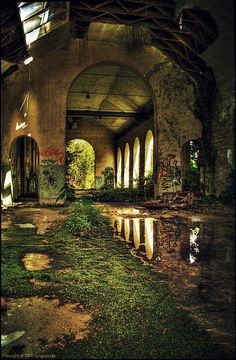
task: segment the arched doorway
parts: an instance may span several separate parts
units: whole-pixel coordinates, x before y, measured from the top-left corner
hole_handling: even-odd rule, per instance
[[[95,187],[95,151],[90,143],[82,139],[75,139],[71,140],[67,143],[66,150],[66,159],[67,169],[66,173],[67,181],[70,187],[80,190],[84,190],[91,189]]]
[[[117,186],[119,189],[122,185],[122,155],[120,147],[119,146],[117,153]]]
[[[129,187],[129,173],[130,157],[130,152],[129,145],[127,142],[125,146],[124,159],[124,187],[127,188]]]
[[[38,198],[38,179],[39,157],[39,151],[38,146],[35,140],[28,136],[22,136],[13,140],[11,147],[10,153],[11,171],[12,175],[13,191],[13,200],[21,198]]]
[[[140,174],[140,142],[138,137],[136,137],[134,142],[133,151],[133,186],[134,188],[138,187],[138,183]]]

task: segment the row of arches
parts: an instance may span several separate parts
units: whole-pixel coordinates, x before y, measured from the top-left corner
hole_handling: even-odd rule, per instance
[[[5,176],[3,193],[6,199],[11,196],[15,199],[22,197],[37,197],[39,188],[38,180],[39,158],[39,151],[38,146],[35,140],[28,136],[22,136],[14,140],[11,146],[10,158],[11,171]],[[142,177],[147,178],[153,175],[153,159],[154,155],[153,136],[152,131],[148,129],[143,145],[138,137],[134,139],[132,149],[130,144],[126,143],[122,154],[121,146],[117,149],[117,158],[116,187],[121,188],[138,187],[140,181]],[[71,158],[70,162],[67,166],[67,181],[69,185],[77,189],[88,189],[95,188],[96,166],[96,158],[94,149],[88,142],[80,139],[68,141],[66,151],[69,151]],[[183,145],[181,155],[181,164],[182,184],[183,190],[191,190],[199,191],[200,187],[200,180],[204,183],[204,187],[208,187],[201,159],[201,145],[196,141],[191,140]],[[89,160],[89,167],[85,165],[86,160]]]
[[[116,184],[118,188],[122,187],[126,188],[133,187],[137,187],[140,180],[140,176],[141,174],[140,169],[141,165],[140,160],[140,141],[138,137],[136,137],[133,144],[132,157],[132,163],[133,165],[131,170],[131,154],[129,142],[125,143],[124,156],[122,156],[122,151],[120,147],[118,147],[117,154],[117,180]],[[154,152],[153,154],[154,145],[153,134],[151,130],[148,130],[145,138],[145,142],[144,153],[145,151],[144,160],[144,178],[152,176],[153,172],[153,160]]]

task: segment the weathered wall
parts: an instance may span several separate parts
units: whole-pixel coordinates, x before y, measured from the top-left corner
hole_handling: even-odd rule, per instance
[[[167,190],[171,191],[173,177],[176,173],[176,167],[180,166],[181,145],[189,139],[201,137],[201,125],[199,121],[193,114],[193,105],[194,101],[193,85],[186,74],[170,62],[166,61],[164,56],[155,48],[150,46],[142,46],[131,49],[125,35],[126,27],[96,24],[92,24],[88,36],[88,40],[70,39],[65,43],[39,57],[28,66],[9,76],[5,84],[4,96],[3,124],[4,134],[2,142],[3,148],[2,160],[7,166],[11,142],[19,135],[30,135],[35,139],[38,145],[40,154],[40,175],[39,179],[40,195],[40,203],[53,203],[65,179],[64,163],[65,143],[65,125],[67,94],[74,79],[84,70],[90,66],[101,63],[107,63],[124,65],[141,75],[150,86],[153,95],[154,109],[154,158],[159,172],[156,189],[156,194],[160,191]],[[97,155],[97,159],[107,156],[106,160],[111,166],[114,160],[111,154],[112,144],[110,136]],[[99,174],[106,163],[101,159],[97,169]],[[29,99],[19,112],[27,93],[29,93]],[[143,136],[141,126],[138,135]],[[48,179],[52,179],[49,187],[47,184]],[[99,137],[101,143],[106,136]],[[83,129],[85,135],[87,130]],[[127,133],[128,138],[131,133]]]
[[[183,144],[188,140],[201,138],[202,134],[202,124],[199,119],[195,116],[195,107],[196,97],[194,93],[195,88],[193,80],[185,73],[170,62],[166,61],[156,67],[148,74],[149,80],[154,92],[156,101],[156,105],[155,109],[157,121],[154,122],[156,142],[157,146],[157,163],[158,175],[156,194],[165,191],[176,191],[182,189],[181,166],[181,152]]]
[[[231,177],[233,168],[235,172],[235,98],[233,90],[228,84],[225,84],[219,88],[216,94],[213,111],[212,132],[212,145],[215,157],[214,188],[216,195],[220,195],[222,193],[230,186],[236,186],[232,183],[232,179]]]

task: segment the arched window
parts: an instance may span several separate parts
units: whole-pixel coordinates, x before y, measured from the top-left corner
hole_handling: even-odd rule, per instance
[[[122,184],[122,155],[120,147],[119,146],[117,153],[117,187],[119,187],[120,188]]]
[[[134,142],[133,151],[133,187],[137,187],[138,186],[138,182],[140,173],[140,142],[138,137],[136,137]]]
[[[150,129],[147,133],[145,143],[145,167],[144,176],[147,177],[152,175],[153,173],[153,135],[151,130]]]
[[[129,170],[130,156],[130,152],[129,145],[127,142],[125,146],[124,159],[124,187],[127,188],[129,187]]]

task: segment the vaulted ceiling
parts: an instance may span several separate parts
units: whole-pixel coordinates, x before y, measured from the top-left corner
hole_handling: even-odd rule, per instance
[[[73,83],[69,91],[67,102],[67,120],[68,126],[73,128],[73,123],[78,122],[88,124],[91,120],[99,126],[103,126],[107,128],[115,134],[119,134],[136,121],[140,121],[149,116],[153,106],[152,99],[150,91],[140,76],[129,70],[119,66],[113,65],[97,65],[83,72]]]
[[[113,34],[115,26],[119,37],[125,26],[129,28],[130,39],[129,43],[131,48],[139,43],[156,47],[166,56],[171,59],[184,70],[195,75],[203,75],[208,68],[206,62],[199,56],[217,38],[217,30],[216,25],[209,12],[196,7],[184,9],[176,16],[176,2],[172,0],[80,0],[82,1],[32,2],[1,2],[1,57],[2,79],[17,70],[19,65],[30,55],[36,58],[61,42],[67,41],[69,37],[83,39],[87,33],[94,33],[93,26],[98,25],[100,31]],[[104,126],[117,136],[134,123],[151,114],[152,108],[151,93],[139,76],[126,69],[116,66],[103,65],[88,69],[75,80],[69,92],[67,106],[67,124],[69,128],[78,121],[87,123],[92,122],[100,126]]]

